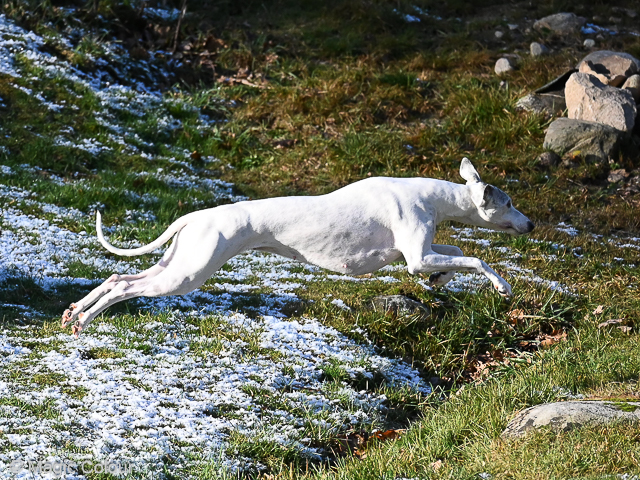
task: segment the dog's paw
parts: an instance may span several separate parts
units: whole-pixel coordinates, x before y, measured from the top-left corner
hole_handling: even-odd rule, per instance
[[[69,309],[68,309],[64,311],[64,312],[61,319],[61,328],[65,328],[72,322],[74,318],[73,311]]]
[[[82,320],[84,316],[85,318],[86,314],[87,313],[83,312],[78,315],[78,320],[73,324],[72,329],[72,334],[77,338],[78,338],[80,333],[84,328],[85,327],[87,322]]]
[[[79,334],[82,330],[82,326],[78,323],[80,322],[76,322],[72,327],[72,333],[77,339],[79,336]]]
[[[442,286],[449,282],[454,276],[456,272],[437,272],[430,275],[429,279],[429,283],[434,286]]]
[[[512,291],[510,285],[505,282],[500,284],[495,284],[494,286],[498,292],[502,297],[508,298],[512,296]]]
[[[61,318],[61,328],[65,328],[74,320],[77,315],[78,305],[74,303],[69,305],[69,309],[65,310]]]

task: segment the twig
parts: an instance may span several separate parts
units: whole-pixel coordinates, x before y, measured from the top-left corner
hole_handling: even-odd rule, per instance
[[[187,0],[183,0],[181,10],[176,29],[174,39],[172,52],[170,53],[174,54],[177,48],[178,38],[181,25],[183,19],[185,15],[187,6]]]

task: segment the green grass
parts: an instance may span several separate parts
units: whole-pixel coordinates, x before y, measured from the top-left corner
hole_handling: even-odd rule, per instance
[[[409,428],[399,441],[368,444],[365,455],[330,456],[329,461],[309,462],[295,445],[230,431],[228,441],[237,458],[257,459],[267,470],[249,470],[247,477],[329,479],[476,478],[483,472],[496,479],[599,478],[640,472],[640,426],[617,424],[558,433],[543,429],[517,440],[504,440],[499,435],[518,410],[544,402],[566,399],[568,393],[623,402],[639,398],[640,352],[638,332],[638,251],[611,236],[639,236],[639,195],[628,195],[605,182],[609,169],[638,169],[640,158],[633,142],[611,164],[593,165],[579,160],[575,169],[536,167],[548,119],[514,110],[517,99],[569,69],[585,54],[578,41],[540,34],[510,34],[503,45],[492,36],[496,28],[566,9],[587,17],[613,15],[607,1],[582,5],[551,1],[528,5],[505,2],[361,1],[299,2],[275,0],[265,2],[190,1],[179,38],[192,49],[177,48],[188,66],[176,74],[178,82],[145,116],[136,116],[137,97],[122,98],[120,106],[105,107],[92,90],[61,78],[54,82],[25,56],[17,56],[26,78],[8,78],[0,84],[1,163],[14,173],[1,173],[1,184],[34,192],[28,199],[1,198],[8,205],[72,231],[94,235],[94,209],[101,209],[113,243],[149,242],[179,215],[231,201],[229,196],[168,181],[187,172],[201,181],[220,178],[236,184],[234,192],[254,198],[325,193],[371,175],[430,176],[459,182],[458,167],[462,156],[473,159],[484,180],[507,190],[516,205],[539,225],[531,236],[515,238],[500,234],[475,235],[509,251],[509,262],[545,280],[559,282],[570,289],[565,295],[530,279],[512,279],[502,252],[469,241],[450,225],[442,225],[437,239],[486,260],[513,282],[514,298],[506,303],[487,287],[474,293],[426,290],[405,272],[385,272],[395,283],[366,278],[359,282],[327,280],[323,271],[294,291],[305,307],[290,317],[302,323],[313,317],[362,343],[372,342],[387,357],[404,359],[435,385],[430,397],[385,383],[372,366],[318,359],[321,389],[348,412],[354,400],[342,391],[347,386],[386,396],[386,416],[375,425],[353,424],[351,433],[379,428]],[[57,321],[61,311],[96,285],[57,285],[55,292],[41,287],[35,272],[5,275],[0,285],[2,327],[33,354],[4,373],[18,386],[35,384],[38,389],[56,388],[73,400],[82,401],[88,390],[68,384],[62,374],[28,369],[49,352],[65,351]],[[275,390],[264,387],[261,375],[252,375],[242,389],[265,410],[301,415],[306,443],[328,452],[344,432],[320,426],[331,412],[304,412],[288,398],[297,373],[281,351],[260,345],[261,331],[208,315],[188,332],[178,327],[172,331],[200,361],[219,356],[234,342],[241,343],[243,360],[277,362],[289,383]],[[129,2],[89,1],[72,16],[49,2],[13,1],[3,4],[4,13],[46,37],[48,50],[89,72],[110,56],[101,35],[92,33],[71,51],[60,42],[60,30],[75,22],[97,33],[101,27],[118,36],[140,15]],[[128,302],[111,309],[95,323],[114,329],[103,335],[115,342],[81,351],[85,360],[126,363],[128,354],[152,355],[166,334],[144,329],[145,324],[173,325],[177,321]],[[372,296],[401,293],[430,305],[433,316],[387,315],[369,309]],[[519,69],[503,81],[492,73],[495,61],[503,51],[526,50],[533,39],[548,43],[556,52],[543,59],[522,58]],[[0,398],[4,415],[25,415],[63,428],[59,410],[52,402],[30,402],[14,396]],[[226,308],[254,317],[280,296],[266,286],[231,295]],[[235,268],[229,263],[202,289],[215,296],[225,293],[214,284],[255,284],[265,272],[258,269],[245,279],[226,278]],[[100,281],[112,271],[77,260],[68,265],[68,276]],[[598,41],[599,48],[626,51],[640,57],[639,38],[621,35]],[[236,477],[215,460],[186,470],[197,479]],[[157,28],[130,50],[172,47],[172,36]],[[202,414],[231,420],[243,417],[234,404],[219,404]],[[214,83],[203,58],[212,58],[217,76],[238,77],[249,71],[248,83]],[[60,142],[93,139],[105,147],[96,155]],[[108,122],[125,127],[135,151],[114,141]],[[11,84],[37,89],[47,101],[64,106],[55,112]],[[64,218],[42,210],[39,201],[79,211]],[[395,11],[415,15],[414,5],[429,12],[419,23],[406,23]],[[148,392],[152,388],[139,378],[127,376],[121,381]],[[582,232],[572,237],[555,228],[563,220]],[[173,478],[176,459],[164,458],[166,478]],[[203,127],[198,118],[199,111],[221,121]],[[375,372],[371,377],[351,373],[357,366]],[[181,444],[194,457],[211,454],[191,447]],[[621,319],[620,325],[597,327],[608,319]],[[308,274],[303,267],[291,265],[290,274]],[[348,311],[330,303],[336,297],[352,309]],[[40,312],[27,319],[20,305]],[[142,269],[156,261],[145,257],[137,265]],[[0,432],[0,453],[10,448]],[[155,218],[136,217],[137,212],[151,212]],[[220,41],[206,48],[208,36]]]

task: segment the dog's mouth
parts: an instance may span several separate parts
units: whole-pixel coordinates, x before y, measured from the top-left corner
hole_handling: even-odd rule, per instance
[[[535,227],[535,226],[531,221],[527,221],[526,225],[519,228],[510,223],[502,225],[500,226],[507,231],[511,233],[519,235],[523,235],[531,232]]]
[[[516,235],[523,235],[531,232],[534,228],[534,224],[529,221],[526,225],[520,228],[516,227],[512,223],[508,223],[500,225],[500,228],[504,231]]]

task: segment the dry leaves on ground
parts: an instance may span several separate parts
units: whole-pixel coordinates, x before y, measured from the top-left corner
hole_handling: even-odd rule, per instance
[[[350,453],[360,459],[366,458],[367,454],[367,449],[373,444],[380,441],[382,442],[399,439],[407,430],[402,429],[391,429],[384,431],[375,431],[371,433],[365,432],[351,432],[337,439],[337,448],[333,449],[338,456],[343,456]]]

